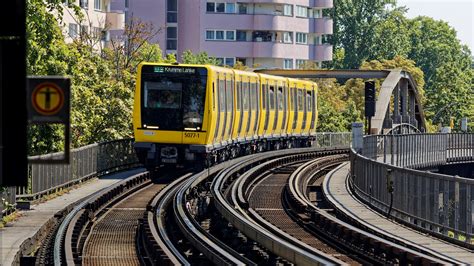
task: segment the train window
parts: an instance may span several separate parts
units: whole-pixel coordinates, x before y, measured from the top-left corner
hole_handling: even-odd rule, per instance
[[[278,87],[277,101],[278,103],[278,110],[283,110],[284,106],[283,107],[284,103],[283,94],[283,89],[282,87]]]
[[[306,99],[307,105],[307,110],[312,110],[312,93],[311,91],[307,91],[306,97],[307,101]]]
[[[304,102],[303,93],[302,89],[298,89],[298,111],[303,111],[304,107]]]
[[[225,81],[223,80],[219,80],[219,106],[220,112],[225,112],[226,105],[225,96]]]
[[[232,92],[233,92],[232,84],[231,80],[227,80],[226,83],[226,94],[227,106],[227,110],[229,111],[233,110],[233,96]]]
[[[244,111],[248,111],[249,107],[249,83],[247,82],[243,82],[242,85],[242,93],[243,107]]]
[[[291,88],[293,103],[294,116],[293,125],[293,129],[297,129],[296,128],[298,117],[298,115],[297,110],[298,112],[297,105],[297,89],[295,88]]]
[[[215,110],[215,84],[213,81],[212,86],[212,96],[213,94],[212,98],[212,102],[213,110]]]
[[[239,112],[240,108],[241,102],[241,82],[239,81],[240,82],[236,82],[237,95],[237,99],[236,99],[237,104],[236,108]]]
[[[252,83],[250,84],[251,88],[250,87],[251,95],[251,109],[254,110],[255,110],[257,105],[256,88],[257,88],[256,83]]]
[[[284,90],[284,107],[285,113],[288,109],[288,87],[285,87]]]
[[[264,84],[262,84],[262,95],[261,93],[262,97],[262,109],[266,109],[266,105],[267,91],[267,86]]]
[[[270,86],[269,95],[269,104],[270,110],[274,110],[275,108],[275,101],[274,96],[275,98],[274,86]]]

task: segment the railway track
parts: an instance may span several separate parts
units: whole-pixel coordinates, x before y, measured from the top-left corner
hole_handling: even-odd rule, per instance
[[[152,183],[147,172],[130,177],[109,188],[99,191],[74,208],[64,219],[57,232],[54,243],[54,261],[56,265],[67,264],[102,265],[106,264],[139,265],[203,265],[208,264],[231,265],[284,264],[291,263],[304,265],[327,264],[376,264],[380,263],[435,264],[451,263],[438,257],[424,254],[408,244],[392,241],[379,234],[374,234],[349,223],[324,201],[321,186],[323,176],[347,158],[347,149],[318,150],[309,148],[297,150],[283,150],[252,155],[225,162],[198,173],[192,173],[184,171],[166,174],[168,178],[160,178],[163,182],[159,184]]]

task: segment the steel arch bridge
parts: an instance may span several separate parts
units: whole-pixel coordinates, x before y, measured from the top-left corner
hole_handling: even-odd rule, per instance
[[[410,73],[401,69],[379,70],[287,70],[273,69],[269,70],[263,69],[255,72],[294,78],[325,78],[348,79],[352,78],[371,79],[384,79],[380,91],[376,100],[376,108],[375,115],[372,119],[372,124],[369,132],[372,134],[386,134],[393,133],[398,134],[405,133],[426,132],[426,121],[421,102],[421,98],[417,88],[417,84]]]

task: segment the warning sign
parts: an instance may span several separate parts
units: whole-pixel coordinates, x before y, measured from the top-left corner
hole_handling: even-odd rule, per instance
[[[52,115],[57,114],[59,110],[63,107],[64,103],[64,94],[60,88],[56,85],[52,83],[43,83],[39,85],[34,89],[32,97],[32,104],[35,110],[39,113],[45,115]]]
[[[28,77],[28,121],[31,123],[60,123],[69,124],[70,103],[69,101],[70,91],[70,80],[66,77],[47,76],[41,77],[36,76],[34,77]]]

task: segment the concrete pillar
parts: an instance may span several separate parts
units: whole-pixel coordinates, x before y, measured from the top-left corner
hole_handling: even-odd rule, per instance
[[[353,123],[352,124],[352,147],[357,153],[361,153],[363,148],[363,140],[364,130],[363,123],[355,122]]]

